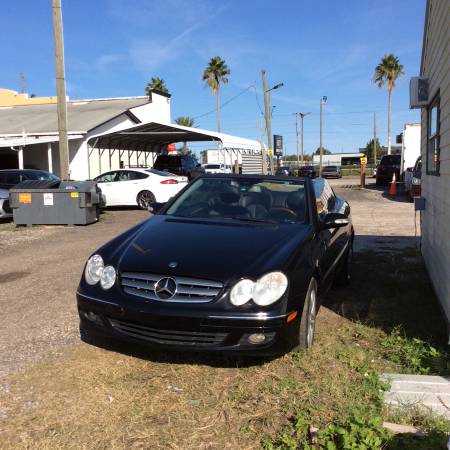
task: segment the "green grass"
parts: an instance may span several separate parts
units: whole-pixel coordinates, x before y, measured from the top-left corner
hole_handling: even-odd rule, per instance
[[[2,448],[45,449],[127,449],[131,448],[214,449],[308,449],[377,449],[381,447],[392,450],[444,450],[448,421],[434,418],[418,410],[402,410],[387,408],[383,403],[383,392],[389,387],[379,379],[382,372],[443,373],[448,356],[445,340],[445,327],[420,257],[413,250],[392,254],[356,254],[354,280],[349,288],[332,290],[319,314],[316,344],[310,351],[287,355],[263,363],[235,358],[149,352],[130,355],[117,349],[107,350],[81,345],[69,349],[60,357],[33,366],[0,382],[0,438]],[[419,440],[404,436],[392,436],[379,426],[382,420],[419,426],[430,434]],[[318,427],[319,433],[310,434],[310,426]]]

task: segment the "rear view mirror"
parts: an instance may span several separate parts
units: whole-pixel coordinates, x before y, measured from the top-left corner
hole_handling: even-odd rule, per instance
[[[348,217],[343,214],[339,213],[329,213],[324,217],[322,221],[321,226],[323,229],[330,229],[337,228],[345,226],[349,224],[349,220]]]
[[[155,202],[148,204],[148,211],[153,214],[157,214],[162,208],[165,204],[166,203]]]

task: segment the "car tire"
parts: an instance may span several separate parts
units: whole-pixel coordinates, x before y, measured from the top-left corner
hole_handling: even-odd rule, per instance
[[[312,347],[314,341],[315,329],[315,322],[317,313],[317,309],[319,305],[317,294],[317,283],[316,278],[312,277],[308,288],[300,321],[298,333],[298,343],[294,351],[300,351]]]
[[[145,190],[138,193],[136,201],[137,205],[140,209],[147,210],[150,204],[155,202],[156,201],[155,197],[153,193],[147,190]]]
[[[352,276],[353,252],[353,239],[349,240],[349,245],[344,255],[344,260],[342,265],[336,277],[336,283],[340,286],[345,286],[350,284]]]

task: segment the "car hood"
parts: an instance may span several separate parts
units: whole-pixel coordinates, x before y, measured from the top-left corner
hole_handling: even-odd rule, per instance
[[[194,277],[221,281],[225,282],[229,279],[243,277],[256,277],[273,270],[283,270],[293,259],[301,244],[311,235],[312,229],[311,225],[295,224],[254,224],[245,222],[184,219],[160,215],[156,215],[142,225],[141,229],[122,248],[118,257],[118,267],[120,272],[140,272]],[[169,268],[169,263],[176,263],[176,268]]]

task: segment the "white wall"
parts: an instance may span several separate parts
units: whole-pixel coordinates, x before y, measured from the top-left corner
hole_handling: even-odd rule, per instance
[[[151,102],[137,107],[129,109],[141,122],[157,122],[167,124],[171,124],[170,103],[170,98],[153,93],[152,92],[151,98]]]
[[[422,195],[426,200],[425,210],[422,214],[422,253],[435,290],[450,324],[450,155],[450,60],[448,56],[450,36],[448,0],[429,0],[429,4],[427,33],[423,53],[423,67],[421,75],[429,78],[430,101],[440,91],[440,176],[426,174],[427,160],[427,108],[422,109],[421,117],[422,129],[421,139],[422,157]]]

